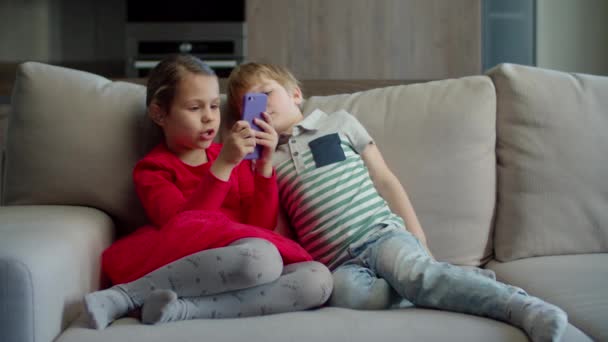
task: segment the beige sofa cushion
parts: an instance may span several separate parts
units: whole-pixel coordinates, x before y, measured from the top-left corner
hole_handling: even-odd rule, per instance
[[[604,253],[589,254],[550,256],[520,259],[511,262],[501,263],[492,261],[486,266],[495,271],[498,280],[523,288],[530,294],[541,298],[560,307],[567,312],[569,323],[575,326],[581,330],[595,341],[608,341],[608,297],[606,291],[608,287],[608,254]]]
[[[495,198],[495,91],[490,79],[484,75],[459,79],[390,87],[343,95],[312,97],[304,104],[303,113],[309,113],[317,107],[329,112],[345,108],[360,120],[376,141],[388,165],[401,181],[408,193],[427,236],[432,253],[439,259],[462,265],[479,265],[492,254],[491,229]]]
[[[113,238],[114,226],[109,216],[95,209],[75,206],[6,206],[0,207],[0,321],[0,341],[52,341],[75,319],[80,315],[82,309],[81,302],[83,294],[98,289],[100,278],[100,256],[103,250],[109,246]]]
[[[444,311],[425,309],[376,310],[352,310],[334,307],[325,307],[320,309],[235,319],[202,319],[173,322],[169,324],[145,325],[132,318],[125,318],[118,320],[104,330],[98,331],[87,328],[83,319],[76,320],[55,342],[98,342],[117,341],[140,342],[191,341],[230,342],[240,341],[257,342],[365,342],[369,341],[430,342],[486,342],[490,341],[531,342],[522,330],[496,320]],[[563,342],[592,342],[577,329],[570,326],[566,332]]]
[[[496,255],[499,260],[506,261],[527,257],[579,253],[608,252],[608,77],[564,73],[537,68],[505,64],[488,72],[495,82],[498,102],[497,117],[498,199],[495,240]]]
[[[29,61],[19,66],[12,100],[13,112],[9,119],[6,168],[3,204],[52,204],[88,206],[98,208],[110,214],[118,223],[132,228],[142,223],[143,213],[134,190],[131,173],[136,162],[154,142],[155,131],[145,116],[145,87],[131,83],[115,82],[93,74]]]

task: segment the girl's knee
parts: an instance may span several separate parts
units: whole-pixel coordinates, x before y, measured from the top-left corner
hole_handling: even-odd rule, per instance
[[[243,284],[250,286],[255,286],[271,282],[279,278],[282,272],[283,266],[282,258],[277,248],[271,243],[262,239],[252,238],[250,239],[243,239],[234,245],[238,247],[238,255],[240,259],[238,270],[238,277]]]
[[[285,270],[291,273],[291,279],[289,286],[293,286],[297,290],[298,296],[298,302],[302,305],[307,308],[317,307],[323,305],[329,298],[333,289],[333,278],[330,271],[322,264],[318,262],[312,261],[288,265],[289,269]]]

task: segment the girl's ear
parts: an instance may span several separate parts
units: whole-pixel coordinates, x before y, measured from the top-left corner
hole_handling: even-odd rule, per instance
[[[166,112],[157,102],[153,102],[149,105],[148,110],[148,114],[152,120],[153,121],[158,125],[162,127],[164,126],[166,117]]]
[[[302,104],[303,100],[303,95],[301,90],[300,87],[296,86],[295,86],[292,92],[292,96],[296,105],[298,105]]]

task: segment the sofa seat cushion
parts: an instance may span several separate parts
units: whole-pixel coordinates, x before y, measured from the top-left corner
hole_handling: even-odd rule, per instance
[[[330,114],[343,108],[357,117],[374,139],[388,165],[406,189],[427,236],[430,249],[438,259],[460,265],[478,266],[488,260],[492,253],[491,227],[495,203],[495,91],[491,80],[485,76],[472,76],[462,78],[380,88],[349,94],[326,96],[313,96],[306,101],[303,108],[305,114],[319,108]]]
[[[119,320],[104,330],[98,331],[86,328],[82,319],[71,325],[56,342],[92,342],[113,341],[146,342],[163,341],[200,341],[229,342],[245,340],[255,342],[292,341],[296,342],[325,341],[338,342],[401,341],[491,341],[528,342],[527,336],[521,330],[495,320],[454,313],[422,309],[404,309],[381,311],[360,311],[337,308],[324,308],[316,310],[247,318],[185,321],[149,326],[140,324],[138,320],[127,318]],[[570,325],[565,341],[590,341],[587,337],[575,328]]]
[[[109,216],[98,210],[90,208],[70,206],[0,206],[0,288],[0,341],[51,341],[76,318],[81,311],[81,300],[86,293],[98,288],[100,276],[100,253],[111,243],[114,225]]]
[[[492,261],[486,266],[495,271],[499,280],[524,288],[530,294],[542,298],[563,308],[568,314],[570,323],[576,326],[593,339],[599,341],[608,341],[608,254],[592,254],[561,256],[553,256],[530,258],[504,263]]]

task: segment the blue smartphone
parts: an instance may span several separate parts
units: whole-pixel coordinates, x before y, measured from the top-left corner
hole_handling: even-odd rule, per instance
[[[266,111],[267,103],[267,95],[262,93],[248,93],[243,96],[243,109],[242,116],[243,120],[247,121],[254,130],[261,131],[261,129],[258,125],[254,123],[254,119],[257,118],[264,120],[262,116],[262,112]],[[252,153],[247,154],[244,158],[249,160],[254,159],[258,159],[261,152],[262,146],[257,145]]]

